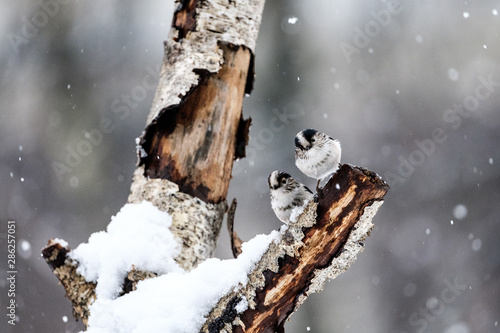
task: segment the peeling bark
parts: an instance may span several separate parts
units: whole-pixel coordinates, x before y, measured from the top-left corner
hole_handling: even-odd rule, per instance
[[[239,2],[218,0],[213,1],[183,0],[178,2],[169,35],[164,44],[164,57],[156,93],[138,149],[139,165],[134,174],[128,203],[137,203],[147,200],[163,211],[170,212],[173,221],[170,229],[183,249],[175,260],[183,269],[190,270],[209,257],[213,256],[224,214],[227,209],[226,198],[234,159],[244,157],[250,121],[242,116],[243,96],[252,89],[254,77],[254,51],[265,0],[255,0]],[[45,259],[66,290],[66,294],[73,304],[75,318],[81,318],[85,324],[89,313],[88,308],[95,298],[95,284],[87,281],[77,273],[78,263],[66,258],[69,249],[52,240],[42,251]],[[144,278],[155,276],[155,272],[143,272],[132,269],[124,282],[124,293],[133,291],[137,282]]]
[[[145,177],[167,179],[177,184],[181,191],[211,203],[220,203],[226,198],[229,185],[240,125],[243,121],[241,113],[245,87],[251,55],[249,49],[229,44],[221,44],[224,60],[222,67],[216,74],[198,70],[200,80],[197,86],[193,87],[180,104],[168,107],[147,127],[140,144],[146,154],[140,158],[140,165],[144,165]]]
[[[165,45],[165,53],[157,90],[148,118],[146,127],[139,144],[139,166],[134,175],[129,202],[152,201],[159,209],[174,213],[172,230],[182,245],[182,253],[176,260],[180,266],[189,270],[213,254],[226,207],[226,199],[234,160],[245,156],[245,147],[248,142],[249,120],[242,117],[242,106],[244,94],[250,92],[254,78],[254,51],[264,0],[239,2],[186,0],[180,2],[174,15],[173,26]],[[192,207],[191,215],[187,216],[185,207]],[[176,194],[171,193],[171,188],[176,188]],[[154,197],[147,193],[155,193]]]
[[[234,159],[243,157],[248,139],[249,119],[245,120],[242,115],[243,96],[251,91],[254,77],[254,50],[264,4],[264,0],[239,2],[218,0],[214,1],[181,0],[175,12],[169,36],[164,44],[164,57],[159,79],[159,83],[144,132],[139,143],[139,165],[134,174],[128,203],[138,203],[144,200],[150,201],[161,210],[169,212],[173,218],[171,230],[183,249],[175,261],[188,271],[214,254],[216,243],[227,206],[226,199]],[[75,317],[86,321],[89,306],[95,297],[95,284],[86,282],[76,271],[78,264],[66,258],[69,249],[59,249],[57,244],[49,244],[43,251],[43,255],[64,287],[73,304]],[[124,283],[124,292],[134,290],[136,282],[144,277],[154,276],[154,272],[140,272],[132,270]]]
[[[237,205],[237,200],[233,199],[232,203],[228,211],[227,218],[227,227],[230,239],[232,253],[234,258],[237,258],[242,251],[241,247],[243,242],[241,239],[234,230],[234,223],[235,213]]]
[[[235,150],[235,159],[243,158],[246,157],[246,147],[249,141],[249,131],[252,119],[251,118],[245,119],[241,118],[239,123],[236,141]]]

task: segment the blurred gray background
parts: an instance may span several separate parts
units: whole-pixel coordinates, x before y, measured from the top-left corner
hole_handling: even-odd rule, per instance
[[[500,217],[500,65],[500,3],[496,1],[297,1],[270,1],[266,4],[256,52],[256,79],[254,91],[245,101],[244,115],[253,119],[247,158],[235,163],[229,198],[239,199],[235,228],[245,240],[281,227],[270,207],[266,178],[273,169],[285,170],[312,187],[314,181],[303,176],[293,164],[293,137],[303,128],[316,128],[342,141],[343,162],[363,166],[379,173],[392,187],[374,222],[376,226],[366,243],[366,249],[349,271],[327,284],[324,293],[312,295],[286,326],[287,332],[434,332],[457,333],[500,332]],[[84,327],[72,319],[70,302],[64,297],[64,291],[38,253],[50,237],[64,238],[74,248],[92,233],[103,229],[126,201],[136,160],[134,139],[141,135],[153,97],[155,82],[173,12],[172,1],[112,1],[88,2],[71,0],[0,2],[0,175],[1,309],[7,307],[6,244],[7,220],[16,220],[18,321],[15,327],[9,325],[2,309],[1,332],[76,332]],[[228,238],[223,229],[217,256],[230,258]]]

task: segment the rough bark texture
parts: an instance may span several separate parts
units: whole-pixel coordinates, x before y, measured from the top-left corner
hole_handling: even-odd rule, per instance
[[[205,202],[219,203],[225,200],[230,181],[233,162],[236,152],[239,124],[242,119],[242,106],[251,54],[247,48],[234,46],[230,44],[221,44],[219,48],[223,51],[224,62],[219,71],[214,74],[197,70],[200,74],[200,81],[178,105],[169,106],[148,126],[140,144],[146,155],[140,158],[141,164],[145,166],[145,173],[147,177],[166,179],[178,184],[180,191],[199,198]]]
[[[85,278],[76,272],[77,267],[77,263],[72,262],[67,256],[70,251],[69,247],[64,242],[60,242],[56,239],[52,239],[48,241],[48,245],[42,249],[42,255],[58,279],[65,289],[66,295],[72,303],[73,307],[73,314],[76,319],[81,319],[86,326],[89,313],[89,306],[95,299],[95,292],[96,284],[86,281]]]
[[[172,225],[170,229],[182,246],[182,251],[176,259],[177,263],[186,270],[190,270],[206,259],[212,257],[215,251],[217,240],[225,211],[227,207],[225,202],[217,204],[208,203],[180,191],[178,185],[166,179],[156,179],[144,177],[144,167],[140,167],[135,171],[131,189],[131,193],[128,200],[129,203],[139,203],[145,200],[150,202],[161,210],[169,213],[172,218]]]
[[[51,268],[53,272],[65,289],[66,295],[72,303],[73,311],[73,315],[77,320],[81,319],[83,323],[87,326],[88,318],[90,314],[89,307],[96,298],[96,284],[92,282],[87,282],[84,277],[77,273],[78,263],[68,257],[70,249],[65,242],[57,239],[50,239],[47,245],[42,250],[42,256]],[[120,296],[135,290],[138,282],[158,275],[154,273],[138,270],[133,267],[124,280],[123,287],[123,291]]]
[[[343,165],[325,186],[317,202],[310,202],[295,224],[291,224],[286,231],[282,231],[280,243],[272,243],[267,251],[251,273],[249,283],[238,290],[225,295],[211,313],[202,331],[207,332],[278,332],[283,331],[284,322],[304,301],[312,293],[321,291],[327,279],[332,279],[349,268],[356,258],[357,254],[363,250],[365,238],[373,227],[371,220],[382,203],[382,199],[388,190],[387,184],[375,174],[360,168]],[[249,302],[249,308],[240,315],[230,311],[233,300],[244,298]],[[229,320],[228,311],[235,316]]]
[[[165,54],[158,87],[144,132],[139,143],[139,166],[134,175],[131,194],[128,201],[134,203],[149,200],[161,210],[167,211],[173,215],[172,231],[182,245],[182,252],[176,260],[187,271],[213,255],[224,213],[227,208],[226,199],[234,159],[245,155],[250,120],[243,119],[242,112],[243,97],[253,84],[253,56],[264,0],[236,2],[228,1],[206,1],[188,0],[180,3],[174,15],[173,27],[165,44]]]
[[[164,57],[156,93],[144,132],[138,144],[139,165],[134,174],[128,203],[137,203],[147,200],[163,211],[170,212],[173,220],[171,230],[182,247],[181,253],[175,260],[184,269],[189,270],[213,255],[226,208],[226,199],[234,158],[244,157],[250,122],[242,117],[243,96],[252,89],[254,74],[254,51],[265,0],[230,1],[218,0],[211,1],[183,0],[178,2],[169,35],[164,44]],[[95,298],[95,284],[86,282],[76,271],[78,264],[65,257],[70,250],[51,240],[43,252],[43,256],[66,289],[68,298],[72,301],[75,317],[80,318],[86,323],[88,308]],[[143,272],[132,269],[124,283],[124,292],[133,291],[138,280],[154,276],[153,272]]]

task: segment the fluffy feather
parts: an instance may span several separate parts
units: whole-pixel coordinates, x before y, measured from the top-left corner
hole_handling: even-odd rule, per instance
[[[276,215],[282,222],[287,223],[295,222],[290,219],[295,208],[302,207],[313,197],[312,192],[304,185],[298,182],[289,174],[276,170],[271,173],[268,178],[268,182],[270,190],[271,206]]]
[[[341,155],[341,147],[339,141],[330,137],[325,134],[312,129],[308,129],[298,133],[295,138],[295,162],[297,167],[307,176],[320,180],[335,172],[339,167]]]

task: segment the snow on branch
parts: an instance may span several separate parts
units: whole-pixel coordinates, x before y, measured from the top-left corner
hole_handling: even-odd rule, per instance
[[[180,246],[170,231],[171,217],[146,201],[140,204],[126,204],[112,220],[106,230],[92,234],[87,242],[70,251],[66,243],[61,240],[51,240],[43,252],[45,258],[63,284],[68,280],[77,281],[81,284],[81,288],[75,288],[75,282],[66,290],[73,288],[81,295],[91,294],[91,299],[84,303],[89,309],[86,313],[78,313],[88,327],[87,332],[198,332],[205,321],[205,318],[221,296],[247,283],[249,274],[271,243],[279,240],[279,232],[275,231],[268,235],[259,235],[243,245],[243,253],[235,260],[208,259],[189,272],[176,265],[174,259],[178,254]],[[149,279],[138,284],[126,293],[128,279],[132,270],[150,273],[143,276]],[[245,302],[239,302],[233,306],[241,311],[246,309]]]
[[[308,204],[296,222],[268,235],[259,235],[242,245],[242,252],[236,259],[222,260],[214,258],[208,259],[190,271],[184,270],[173,261],[180,247],[173,235],[168,231],[171,221],[170,216],[147,202],[126,205],[112,220],[106,231],[93,234],[88,242],[70,252],[64,241],[52,240],[42,253],[65,287],[65,281],[79,281],[79,291],[86,290],[89,296],[88,332],[230,332],[273,332],[282,330],[284,322],[303,302],[312,293],[321,291],[327,279],[332,279],[348,269],[364,246],[364,242],[373,226],[371,221],[381,204],[388,187],[377,175],[362,168],[343,165],[325,186],[320,197]],[[145,272],[132,289],[126,290],[131,271]],[[88,313],[79,314],[84,320]]]

